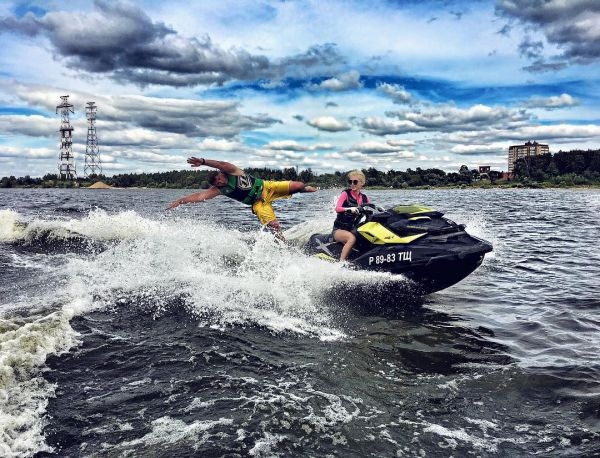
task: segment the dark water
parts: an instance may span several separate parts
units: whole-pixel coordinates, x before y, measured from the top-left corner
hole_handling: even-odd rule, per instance
[[[248,208],[224,198],[164,213],[167,203],[185,193],[165,190],[47,190],[0,190],[0,456],[138,456],[142,457],[207,456],[357,456],[454,457],[471,456],[600,456],[600,272],[599,235],[600,192],[596,190],[492,190],[368,191],[377,204],[424,203],[443,211],[453,220],[467,224],[468,232],[493,242],[494,250],[475,273],[454,287],[421,299],[407,295],[403,279],[355,271],[307,257],[294,247],[278,246],[258,225]],[[298,244],[312,232],[329,230],[338,191],[323,191],[278,202],[277,210],[289,240]]]

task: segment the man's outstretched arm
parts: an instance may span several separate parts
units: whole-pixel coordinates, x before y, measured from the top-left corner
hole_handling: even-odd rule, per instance
[[[193,167],[199,167],[204,165],[218,169],[230,175],[239,176],[245,175],[244,174],[243,170],[231,163],[225,161],[221,161],[210,159],[191,157],[186,160]]]
[[[218,188],[213,186],[207,190],[194,193],[184,197],[178,199],[172,202],[166,209],[170,209],[180,206],[178,205],[200,202],[213,198],[221,194],[220,190]]]

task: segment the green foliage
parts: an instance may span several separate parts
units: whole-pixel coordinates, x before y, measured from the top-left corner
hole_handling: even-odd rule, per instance
[[[514,175],[516,180],[524,183],[531,182],[544,182],[563,187],[582,185],[600,184],[600,150],[575,150],[567,152],[560,151],[554,155],[547,154],[522,158],[515,162]]]

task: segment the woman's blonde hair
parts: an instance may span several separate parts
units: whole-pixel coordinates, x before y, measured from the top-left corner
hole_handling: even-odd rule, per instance
[[[347,178],[350,179],[351,176],[358,176],[363,185],[366,183],[366,178],[364,174],[361,170],[357,169],[351,171],[347,174]]]

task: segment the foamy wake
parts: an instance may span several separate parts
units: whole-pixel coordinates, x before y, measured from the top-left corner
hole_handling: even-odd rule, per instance
[[[134,213],[122,213],[112,216],[97,211],[86,220],[70,225],[70,229],[87,236],[106,240],[118,236],[121,241],[95,256],[75,259],[68,265],[73,286],[93,301],[96,306],[131,302],[140,297],[148,312],[159,315],[169,303],[183,302],[188,312],[205,324],[213,326],[248,325],[259,325],[276,332],[292,332],[314,336],[321,339],[334,339],[343,337],[344,333],[338,329],[322,294],[342,281],[348,283],[365,281],[365,274],[347,270],[341,266],[306,256],[295,246],[277,244],[269,232],[244,233],[214,224],[179,218],[173,219],[147,220]],[[288,240],[299,239],[304,228],[286,233]],[[387,276],[374,274],[373,280]],[[88,225],[94,225],[94,234]]]
[[[53,273],[42,270],[42,275],[61,275],[60,285],[42,278],[36,296],[19,300],[18,306],[3,301],[0,318],[0,456],[30,456],[39,451],[51,451],[44,441],[45,408],[55,389],[41,375],[49,355],[58,355],[77,345],[77,333],[69,326],[72,318],[98,308],[136,305],[144,312],[159,316],[176,301],[201,326],[221,327],[251,325],[263,327],[272,332],[290,332],[325,340],[345,339],[346,333],[338,325],[323,296],[332,286],[342,282],[348,284],[387,279],[387,275],[353,272],[340,266],[306,256],[292,246],[275,243],[271,234],[265,232],[245,233],[213,224],[166,216],[156,220],[145,218],[134,212],[124,212],[111,215],[102,210],[94,210],[84,219],[24,221],[22,216],[12,210],[1,210],[0,215],[0,243],[17,243],[33,238],[42,231],[51,239],[85,238],[95,242],[110,242],[100,251],[79,252],[62,254],[61,261]],[[299,240],[315,227],[305,226],[289,231],[288,238]],[[40,304],[51,304],[51,310],[40,311]],[[14,308],[21,308],[21,318],[14,318]]]
[[[324,297],[330,289],[342,283],[346,285],[372,283],[390,280],[387,274],[358,272],[304,255],[298,247],[312,233],[329,229],[329,222],[318,221],[297,226],[286,233],[289,244],[277,244],[269,232],[244,232],[210,223],[182,218],[172,218],[170,214],[156,220],[145,218],[132,211],[110,215],[103,210],[94,210],[84,219],[22,221],[18,214],[10,210],[0,211],[0,241],[12,243],[30,238],[41,231],[48,235],[43,239],[72,238],[89,240],[91,244],[109,242],[100,249],[82,253],[67,253],[63,259],[66,265],[60,267],[60,274],[67,277],[61,292],[70,298],[67,302],[90,304],[92,308],[136,302],[136,298],[142,298],[146,311],[158,316],[172,302],[184,303],[189,313],[211,325],[255,324],[279,332],[291,331],[324,339],[340,338],[344,335],[336,326]]]
[[[41,370],[48,356],[60,354],[75,345],[77,336],[68,322],[72,317],[67,311],[59,311],[38,318],[34,317],[24,322],[18,322],[14,320],[0,319],[0,455],[8,457],[15,456],[30,456],[39,451],[52,451],[44,442],[42,431],[45,424],[44,414],[48,400],[54,393],[54,387],[41,376]]]

